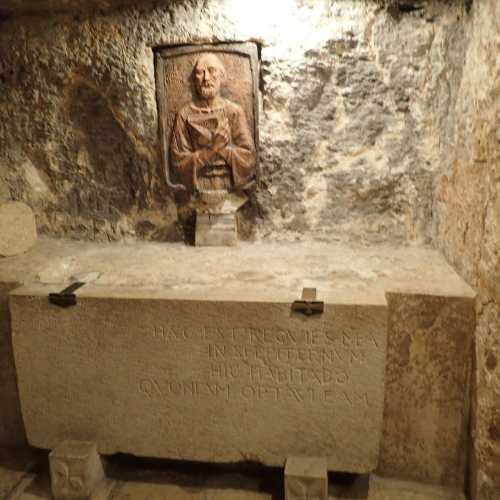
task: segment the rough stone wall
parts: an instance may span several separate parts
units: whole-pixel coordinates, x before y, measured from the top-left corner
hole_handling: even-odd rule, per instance
[[[471,362],[471,334],[474,330],[475,320],[475,300],[471,298],[388,292],[389,315],[383,435],[377,472],[382,476],[449,486],[457,491],[464,491],[466,479],[467,452],[469,444],[469,385]]]
[[[500,225],[500,3],[495,0],[475,1],[466,27],[466,47],[464,61],[454,61],[463,75],[457,85],[458,92],[449,109],[449,122],[454,124],[447,136],[442,136],[442,153],[443,173],[438,179],[435,205],[437,242],[449,260],[468,281],[478,290],[477,315],[478,324],[475,337],[476,365],[474,381],[475,388],[473,402],[474,415],[472,429],[474,447],[471,462],[472,482],[472,497],[482,500],[500,500]]]
[[[375,1],[286,0],[256,3],[245,0],[174,1],[120,8],[109,13],[7,18],[0,25],[0,196],[25,201],[35,209],[41,233],[100,241],[131,239],[175,240],[181,238],[175,204],[165,184],[159,161],[153,47],[196,42],[255,41],[262,47],[261,152],[262,184],[247,215],[255,227],[254,238],[345,240],[407,242],[429,241],[432,200],[432,180],[439,165],[439,115],[446,109],[451,89],[442,83],[447,69],[447,44],[461,28],[462,1],[429,1],[417,10],[390,14]]]

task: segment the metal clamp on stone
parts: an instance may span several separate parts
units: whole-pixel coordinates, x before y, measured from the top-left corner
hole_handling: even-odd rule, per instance
[[[300,313],[307,316],[311,316],[315,314],[322,314],[324,311],[324,302],[316,300],[317,296],[317,292],[316,288],[304,288],[302,294],[302,300],[297,301],[293,302],[292,307],[292,312]]]
[[[50,303],[58,306],[64,308],[66,308],[77,305],[77,298],[74,292],[78,289],[82,287],[87,283],[84,282],[75,282],[60,292],[58,293],[50,293],[48,297]]]

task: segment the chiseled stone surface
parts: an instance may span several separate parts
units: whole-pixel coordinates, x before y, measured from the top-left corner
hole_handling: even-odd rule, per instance
[[[0,205],[0,257],[4,257],[13,256],[27,251],[35,244],[37,237],[36,223],[34,214],[31,208],[25,204],[20,202],[8,202]]]
[[[470,386],[469,382],[472,363],[472,347],[475,324],[475,301],[473,297],[434,296],[424,294],[397,292],[388,292],[389,314],[388,351],[386,378],[386,398],[384,420],[384,437],[382,443],[379,471],[382,475],[463,489],[467,462]]]
[[[92,285],[78,293],[78,306],[64,310],[47,302],[48,287],[24,287],[11,294],[12,333],[21,402],[28,440],[34,446],[51,449],[65,439],[97,441],[101,454],[124,452],[142,456],[221,462],[253,460],[281,467],[289,455],[327,456],[329,469],[357,472],[373,471],[377,464],[383,414],[387,305],[379,302],[357,305],[353,297],[342,304],[327,302],[325,314],[312,318],[290,313],[289,301],[248,301],[243,293],[221,302],[214,293],[208,300],[162,299],[162,292],[101,288]]]
[[[460,56],[450,62],[450,75],[458,75],[450,82],[455,88],[454,97],[449,106],[449,126],[440,141],[443,145],[441,162],[443,167],[437,186],[435,204],[437,243],[448,259],[465,279],[478,290],[477,315],[477,327],[475,337],[475,356],[477,369],[474,375],[473,420],[474,450],[471,459],[472,498],[479,500],[500,499],[500,233],[500,60],[498,56],[500,49],[500,3],[495,0],[485,0],[473,3],[470,15],[465,26],[466,44],[461,47]]]
[[[256,41],[262,45],[262,112],[260,121],[262,182],[256,197],[242,214],[254,226],[255,238],[343,240],[376,242],[427,241],[430,236],[432,181],[439,164],[438,132],[447,113],[451,90],[440,77],[447,72],[447,51],[461,47],[465,9],[461,2],[429,1],[410,12],[387,13],[376,1],[343,0],[336,2],[285,0],[270,2],[194,0],[145,2],[106,13],[12,18],[1,20],[0,49],[2,91],[0,95],[0,166],[12,195],[29,203],[34,208],[43,233],[101,241],[134,239],[171,240],[180,239],[173,196],[167,189],[159,159],[153,47],[201,42]],[[59,0],[55,5],[72,7],[76,0]],[[110,4],[118,0],[102,0],[103,9]],[[89,10],[100,2],[91,0]],[[22,1],[27,7],[36,3]]]

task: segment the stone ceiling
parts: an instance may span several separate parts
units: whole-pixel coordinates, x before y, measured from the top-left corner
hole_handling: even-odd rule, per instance
[[[13,15],[20,15],[41,14],[49,12],[53,13],[74,12],[90,12],[97,11],[102,12],[129,5],[146,6],[152,4],[170,3],[176,1],[182,2],[184,0],[0,0],[0,15],[8,16]],[[380,4],[384,4],[390,8],[395,8],[403,12],[421,9],[426,4],[431,3],[436,0],[370,0]],[[464,2],[466,4],[472,3],[472,0],[437,0],[444,3]],[[298,0],[299,3],[305,0]],[[333,2],[336,0],[329,0]]]
[[[51,12],[55,13],[64,12],[77,12],[106,11],[115,8],[135,4],[168,3],[168,0],[153,2],[153,0],[0,0],[0,12],[5,15],[15,15],[38,14],[46,12]]]

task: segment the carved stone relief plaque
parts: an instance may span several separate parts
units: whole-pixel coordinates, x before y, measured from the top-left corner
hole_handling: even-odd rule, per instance
[[[156,55],[157,89],[162,156],[168,185],[175,191],[186,193],[190,207],[197,213],[196,243],[200,245],[228,245],[236,243],[236,211],[248,201],[248,192],[255,188],[258,172],[258,107],[257,103],[258,81],[258,59],[256,46],[252,44],[221,44],[160,49]]]

